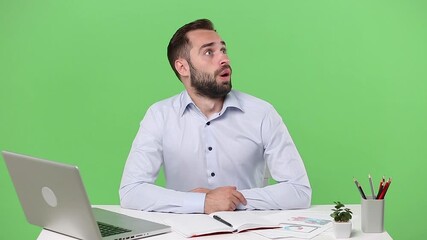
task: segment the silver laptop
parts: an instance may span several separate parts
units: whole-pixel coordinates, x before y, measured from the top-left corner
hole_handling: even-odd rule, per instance
[[[114,240],[137,239],[172,231],[169,226],[120,214],[97,208],[92,208],[83,184],[78,168],[75,166],[45,160],[19,154],[3,151],[3,156],[27,219],[29,223],[42,227],[45,229],[80,239],[89,240]]]

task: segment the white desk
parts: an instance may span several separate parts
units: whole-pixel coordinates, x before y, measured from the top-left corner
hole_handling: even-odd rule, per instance
[[[391,236],[386,232],[380,233],[372,233],[368,234],[361,231],[360,213],[360,205],[347,205],[345,206],[351,208],[354,214],[352,219],[353,229],[350,240],[392,240]],[[99,205],[95,207],[102,208],[127,215],[138,218],[150,220],[156,222],[163,223],[163,219],[167,218],[169,214],[163,213],[148,212],[123,209],[119,206],[115,205]],[[223,234],[192,238],[190,239],[203,240],[226,240],[230,239],[237,240],[267,240],[269,239],[257,234],[249,232],[245,232],[236,234]],[[46,230],[42,230],[42,231],[36,240],[72,240],[75,239]],[[150,237],[146,240],[183,240],[188,239],[175,232],[171,232],[169,233]],[[310,208],[305,211],[321,212],[330,213],[333,206],[331,205],[317,205]],[[316,240],[328,240],[335,239],[332,230],[323,233],[311,239]],[[258,211],[257,213],[265,215],[275,213],[278,211]],[[296,238],[285,238],[285,240],[293,240]]]

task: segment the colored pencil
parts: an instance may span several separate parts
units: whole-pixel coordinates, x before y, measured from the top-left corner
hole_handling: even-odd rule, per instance
[[[384,198],[391,183],[391,179],[392,180],[390,177],[389,179],[385,184],[385,186],[384,186],[382,191],[380,195],[379,195],[377,199],[384,199]]]
[[[371,175],[370,174],[368,175],[371,191],[372,195],[372,199],[376,199],[376,195],[375,194],[373,185]]]

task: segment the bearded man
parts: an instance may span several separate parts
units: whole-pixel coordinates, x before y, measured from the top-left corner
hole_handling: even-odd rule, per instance
[[[311,204],[311,187],[303,162],[287,129],[280,116],[271,104],[255,97],[232,89],[232,71],[225,42],[216,31],[211,21],[203,18],[187,24],[178,29],[171,39],[167,49],[169,62],[174,72],[185,88],[180,94],[153,104],[146,113],[132,146],[124,169],[119,192],[121,207],[149,211],[184,213],[210,213],[218,211],[284,209],[308,208]],[[158,186],[154,183],[162,166],[166,180],[166,187]],[[265,185],[264,177],[269,172],[276,184]]]

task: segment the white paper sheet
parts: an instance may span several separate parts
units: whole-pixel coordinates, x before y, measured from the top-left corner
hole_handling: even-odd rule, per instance
[[[263,236],[268,238],[273,239],[285,238],[289,240],[295,238],[299,238],[310,239],[327,230],[332,227],[332,218],[328,215],[324,213],[316,212],[299,211],[295,210],[296,211],[287,211],[274,214],[266,216],[265,217],[272,221],[280,223],[282,227],[278,229],[261,230],[253,231],[256,233]]]

